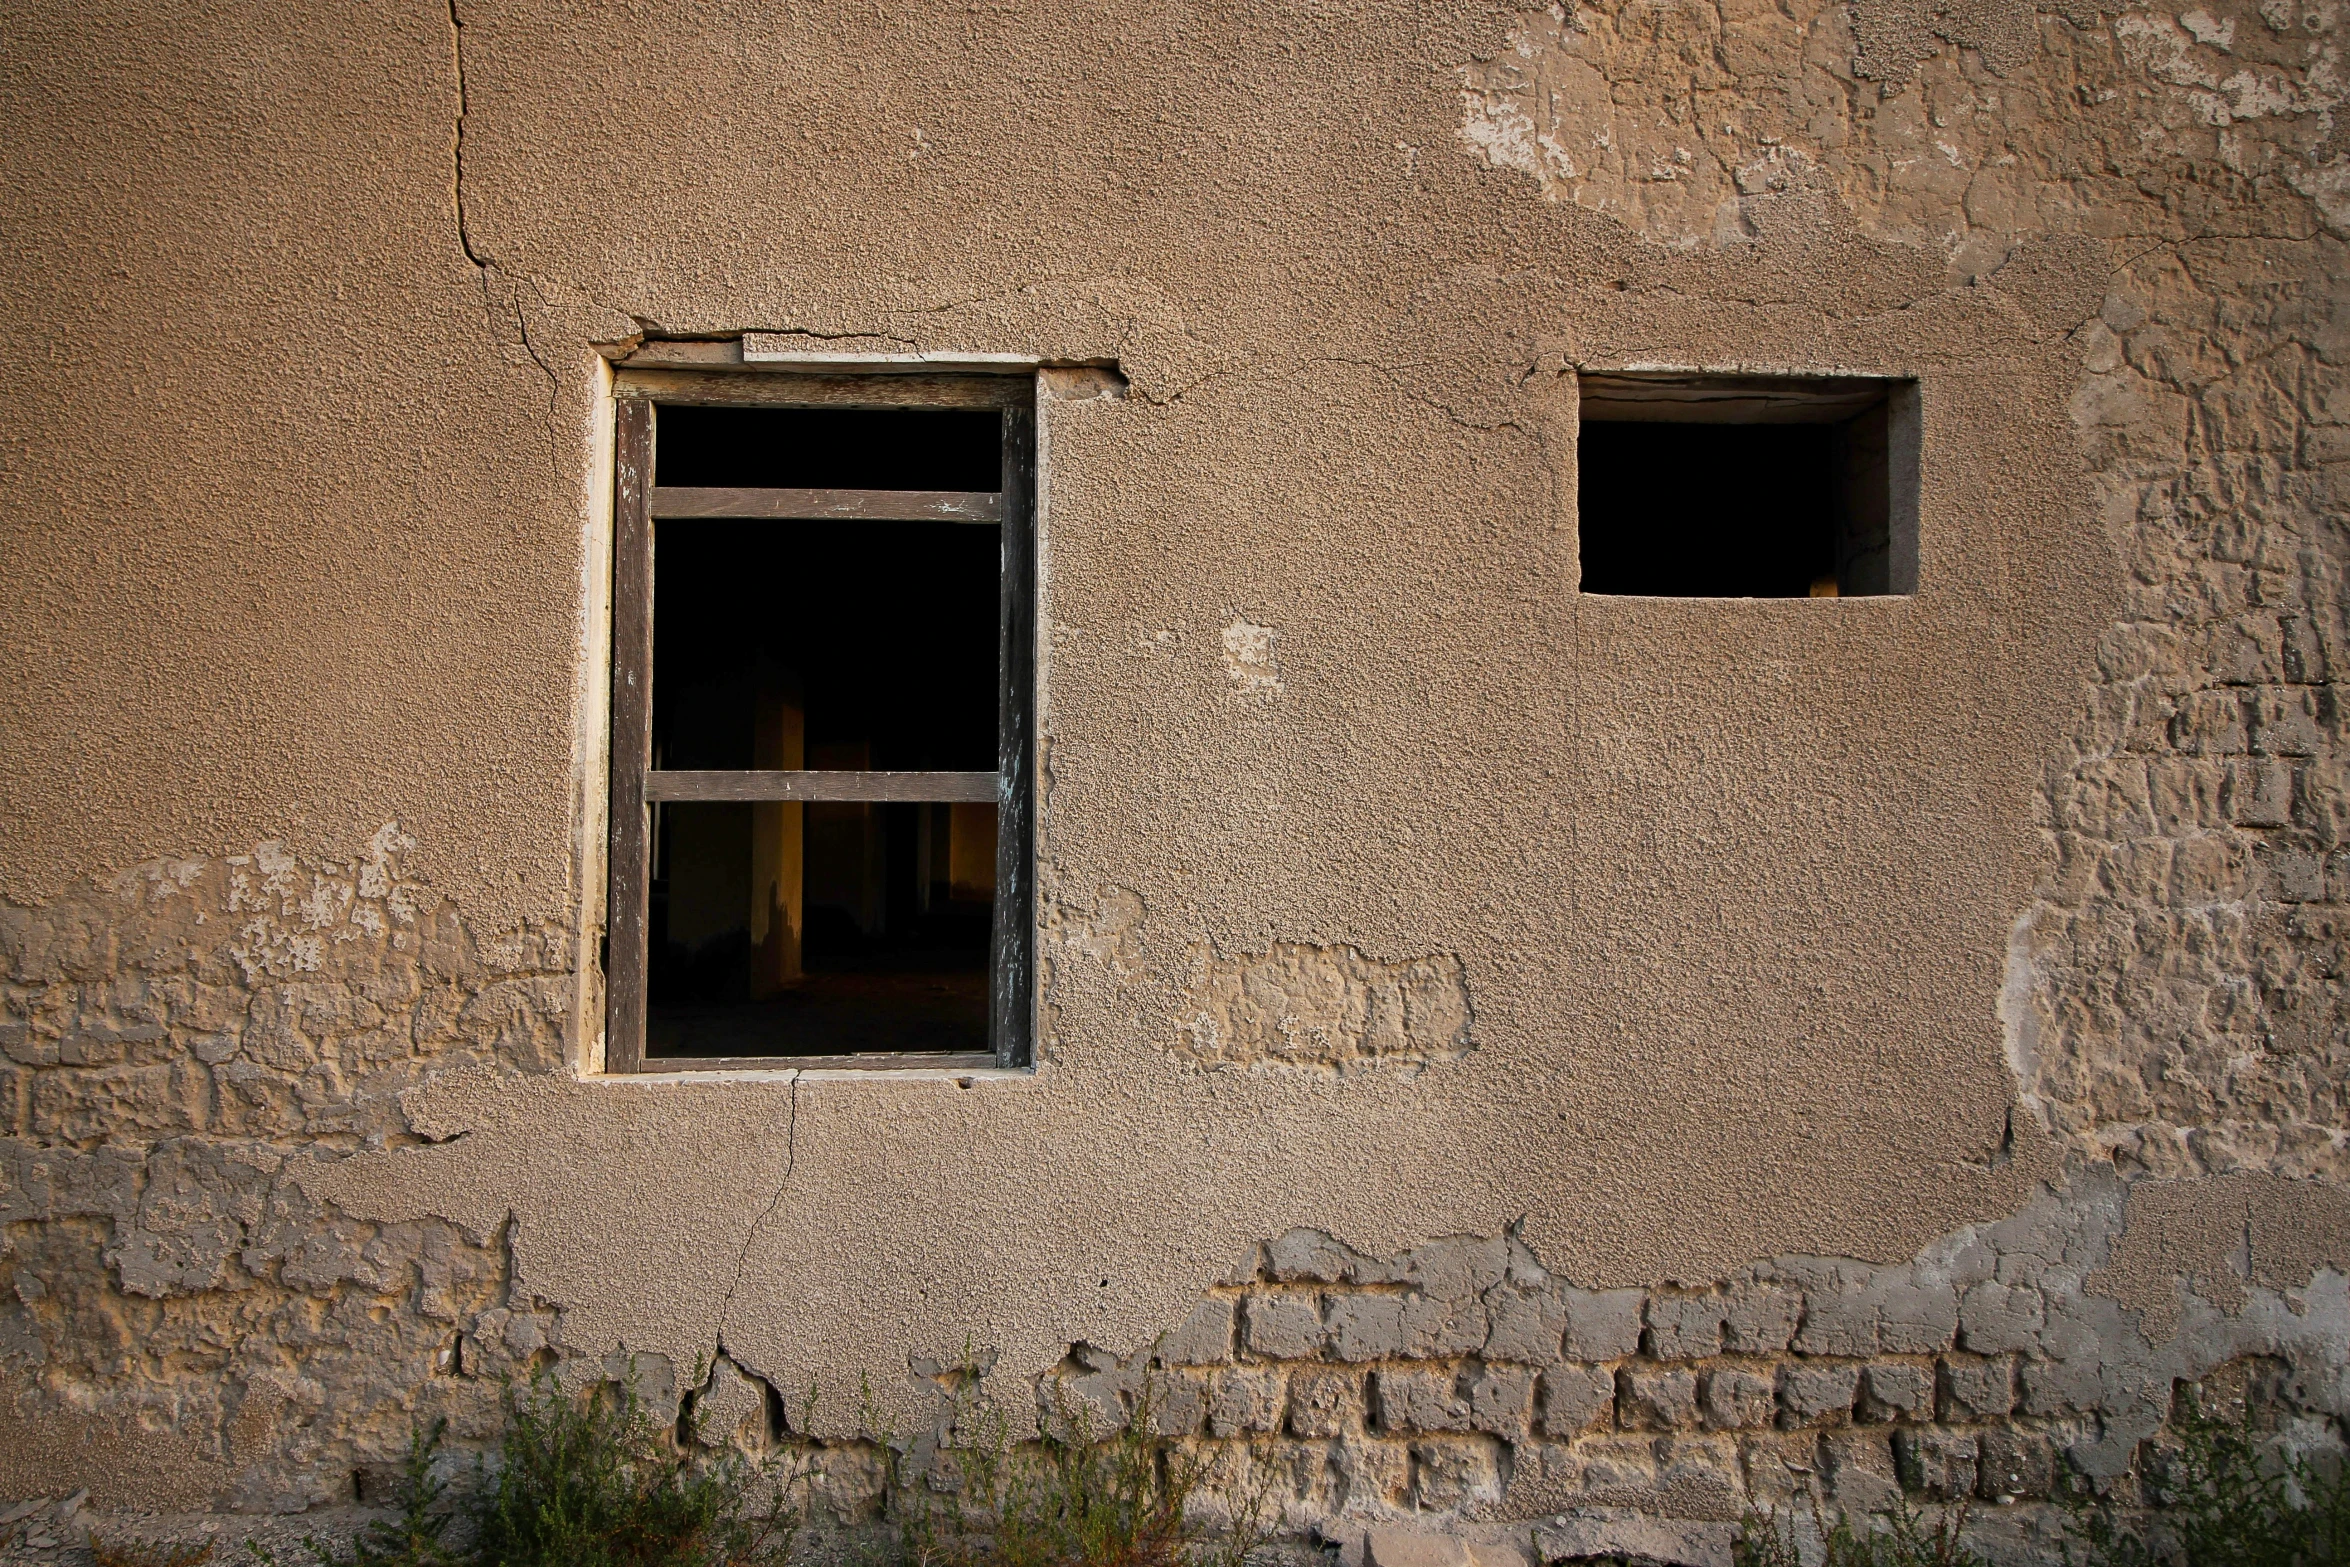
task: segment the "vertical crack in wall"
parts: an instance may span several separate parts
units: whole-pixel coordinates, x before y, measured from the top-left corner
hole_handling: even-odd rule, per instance
[[[752,1248],[779,1206],[788,1189],[796,1164],[796,1136],[798,1100],[802,1073],[795,1071],[792,1076],[787,1126],[787,1152],[786,1167],[766,1208],[747,1233],[728,1288],[717,1315],[721,1335],[733,1302],[739,1290]]]
[[[503,341],[499,331],[497,302],[492,293],[492,278],[505,288],[520,346],[547,379],[550,473],[559,487],[562,477],[561,456],[556,437],[560,385],[556,370],[532,340],[519,289],[504,278],[496,260],[476,246],[466,208],[466,150],[470,103],[464,52],[464,28],[457,0],[448,1],[456,107],[452,141],[452,205],[457,238],[463,255],[476,270],[485,314],[493,340]],[[544,306],[546,298],[534,281],[532,288]]]

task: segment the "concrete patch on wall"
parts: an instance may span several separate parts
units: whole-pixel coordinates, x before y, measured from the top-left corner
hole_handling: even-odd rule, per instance
[[[1268,706],[1284,689],[1276,654],[1277,633],[1274,628],[1242,617],[1234,619],[1222,632],[1223,665],[1237,700]]]
[[[1198,976],[1175,1018],[1176,1050],[1187,1059],[1209,1064],[1247,1066],[1264,1064],[1344,1068],[1385,1060],[1440,1061],[1456,1059],[1472,1048],[1470,1002],[1463,963],[1456,955],[1442,954],[1397,961],[1370,958],[1348,946],[1276,942],[1262,955],[1197,954]]]

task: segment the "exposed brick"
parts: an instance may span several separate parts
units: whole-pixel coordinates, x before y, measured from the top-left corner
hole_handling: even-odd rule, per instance
[[[1723,1346],[1723,1301],[1715,1295],[1673,1296],[1651,1295],[1646,1302],[1647,1337],[1646,1352],[1658,1360],[1689,1360],[1710,1358],[1720,1353]]]
[[[1526,1434],[1531,1420],[1537,1372],[1527,1367],[1497,1364],[1484,1366],[1471,1383],[1469,1394],[1473,1425],[1481,1430],[1512,1438]]]
[[[1704,1425],[1715,1430],[1732,1430],[1766,1427],[1772,1424],[1777,1412],[1776,1378],[1768,1371],[1733,1367],[1716,1367],[1705,1374],[1701,1403]]]
[[[1403,1509],[1411,1499],[1412,1467],[1410,1446],[1406,1443],[1361,1439],[1344,1442],[1332,1462],[1343,1486],[1345,1505],[1349,1511],[1372,1512]]]
[[[1412,1292],[1404,1296],[1400,1325],[1404,1355],[1414,1358],[1437,1358],[1463,1356],[1477,1352],[1487,1337],[1489,1325],[1484,1306],[1475,1296],[1441,1297]]]
[[[1875,1422],[1915,1422],[1931,1420],[1934,1413],[1935,1378],[1933,1367],[1908,1363],[1879,1361],[1866,1367],[1859,1410],[1863,1418]]]
[[[1198,1302],[1180,1326],[1160,1339],[1155,1356],[1161,1363],[1172,1366],[1208,1366],[1228,1363],[1232,1356],[1236,1303],[1229,1299],[1211,1297]]]
[[[1953,1347],[1958,1327],[1958,1297],[1949,1285],[1892,1282],[1878,1288],[1878,1348],[1888,1354],[1932,1354]]]
[[[1356,1259],[1351,1250],[1322,1232],[1303,1228],[1291,1230],[1264,1246],[1265,1269],[1270,1277],[1279,1282],[1341,1283],[1352,1279]]]
[[[1861,1367],[1851,1363],[1795,1361],[1784,1365],[1780,1370],[1779,1389],[1782,1422],[1790,1427],[1841,1423],[1849,1418],[1858,1392]]]
[[[1697,1376],[1690,1370],[1627,1366],[1620,1369],[1617,1378],[1619,1409],[1626,1427],[1655,1430],[1681,1430],[1697,1424]]]
[[[1555,1293],[1545,1290],[1504,1289],[1491,1290],[1485,1298],[1489,1325],[1483,1352],[1487,1359],[1535,1365],[1549,1365],[1560,1359],[1565,1320],[1564,1308]]]
[[[1820,1442],[1823,1475],[1830,1495],[1847,1512],[1862,1514],[1883,1512],[1902,1501],[1899,1473],[1889,1444],[1884,1434],[1850,1430],[1827,1433]]]
[[[1280,1372],[1252,1369],[1228,1369],[1215,1372],[1210,1380],[1207,1421],[1211,1434],[1222,1437],[1272,1433],[1280,1428],[1284,1385]]]
[[[1804,1314],[1792,1346],[1802,1354],[1847,1357],[1868,1357],[1878,1352],[1877,1320],[1878,1300],[1874,1291],[1861,1289],[1815,1290],[1806,1292]]]
[[[2040,1433],[1996,1426],[1978,1432],[1978,1492],[1987,1500],[1999,1501],[2012,1498],[2038,1501],[2055,1495],[2057,1471],[2056,1448],[2047,1436]]]
[[[1480,1441],[1416,1442],[1412,1444],[1414,1500],[1424,1509],[1455,1509],[1498,1500],[1501,1493],[1497,1450],[1489,1438]]]
[[[1977,1485],[1979,1448],[1974,1434],[1928,1427],[1898,1430],[1893,1437],[1901,1480],[1906,1487],[1940,1499],[1957,1500],[1973,1496]]]
[[[1642,1331],[1643,1293],[1636,1290],[1588,1291],[1569,1289],[1561,1292],[1566,1318],[1564,1351],[1568,1359],[1584,1361],[1610,1361],[1637,1353]]]
[[[1208,1394],[1204,1381],[1195,1377],[1158,1376],[1152,1378],[1144,1393],[1143,1409],[1147,1412],[1150,1428],[1158,1435],[1172,1437],[1192,1436],[1199,1433],[1206,1421]]]
[[[2015,1368],[2013,1358],[2005,1356],[1979,1357],[1951,1354],[1940,1361],[1941,1416],[1947,1422],[1965,1422],[2002,1417],[2013,1411],[2015,1400]]]
[[[1981,1354],[2039,1350],[2045,1307],[2039,1291],[1987,1281],[1974,1286],[1966,1294],[1960,1308],[1960,1342],[1966,1350]]]
[[[1338,1358],[1355,1363],[1395,1358],[1403,1354],[1403,1299],[1393,1294],[1348,1293],[1332,1296],[1326,1320],[1329,1341]]]
[[[1250,1354],[1267,1359],[1294,1360],[1319,1356],[1326,1341],[1318,1297],[1291,1293],[1251,1293],[1242,1311],[1243,1342]]]
[[[1386,1369],[1375,1374],[1380,1430],[1390,1433],[1437,1432],[1464,1432],[1474,1429],[1473,1413],[1468,1399],[1459,1391],[1457,1374],[1448,1369]]]
[[[1801,1316],[1802,1300],[1800,1294],[1768,1285],[1750,1283],[1730,1290],[1723,1302],[1724,1346],[1730,1353],[1756,1355],[1778,1354],[1786,1350],[1792,1341]]]
[[[1612,1374],[1600,1368],[1568,1364],[1548,1368],[1541,1373],[1538,1400],[1540,1430],[1547,1436],[1561,1438],[1573,1437],[1597,1425],[1613,1425],[1616,1383]]]
[[[2104,1392],[2098,1356],[2092,1352],[2062,1361],[2025,1359],[2020,1365],[2021,1407],[2024,1413],[2040,1418],[2096,1411]]]
[[[1292,1375],[1289,1385],[1288,1427],[1292,1435],[1302,1438],[1335,1438],[1359,1427],[1363,1410],[1361,1374],[1350,1370],[1305,1370]]]

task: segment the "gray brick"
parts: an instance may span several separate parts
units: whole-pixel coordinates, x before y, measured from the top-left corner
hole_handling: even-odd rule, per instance
[[[1347,1294],[1333,1296],[1326,1320],[1329,1340],[1339,1358],[1353,1363],[1399,1357],[1403,1350],[1403,1298],[1390,1294]]]
[[[1570,1438],[1598,1425],[1612,1425],[1616,1392],[1614,1377],[1605,1370],[1581,1365],[1565,1365],[1548,1368],[1542,1373],[1539,1388],[1539,1424],[1544,1435],[1555,1438]]]
[[[1651,1295],[1646,1302],[1647,1353],[1658,1360],[1689,1360],[1710,1358],[1719,1354],[1723,1346],[1723,1303],[1720,1297],[1711,1295],[1688,1296]]]
[[[2004,1417],[2013,1410],[2015,1402],[2015,1370],[2013,1358],[2006,1356],[1979,1357],[1951,1355],[1940,1362],[1942,1417],[1945,1421],[1962,1423]]]
[[[1942,1500],[1960,1500],[1973,1496],[1977,1487],[1979,1451],[1975,1435],[1940,1428],[1903,1429],[1893,1434],[1899,1473],[1903,1486]]]
[[[1843,1509],[1857,1514],[1887,1511],[1902,1500],[1899,1475],[1890,1446],[1883,1434],[1860,1431],[1829,1432],[1819,1444],[1824,1476],[1830,1494]]]
[[[1300,1438],[1323,1439],[1338,1437],[1358,1428],[1362,1413],[1361,1373],[1334,1369],[1302,1371],[1293,1375],[1289,1385],[1288,1427],[1292,1434]]]
[[[1232,1300],[1212,1297],[1199,1301],[1180,1326],[1164,1336],[1157,1345],[1157,1360],[1171,1366],[1205,1366],[1229,1363],[1232,1355],[1236,1305]]]
[[[1851,1363],[1796,1361],[1781,1367],[1779,1388],[1782,1423],[1790,1427],[1841,1423],[1849,1418],[1857,1395],[1861,1368]]]
[[[2010,1499],[2041,1500],[2056,1494],[2057,1462],[2054,1445],[2046,1435],[2025,1430],[1996,1427],[1978,1433],[1979,1463],[1978,1491],[1986,1500],[1999,1501]]]
[[[1566,1315],[1554,1292],[1495,1289],[1485,1299],[1489,1322],[1484,1354],[1487,1359],[1541,1366],[1559,1360]]]
[[[1386,1433],[1437,1432],[1465,1432],[1474,1428],[1470,1402],[1458,1391],[1456,1374],[1448,1369],[1388,1369],[1375,1374],[1380,1429]]]
[[[1500,1499],[1501,1491],[1497,1453],[1488,1441],[1415,1442],[1412,1447],[1415,1475],[1414,1500],[1421,1509],[1451,1510]]]
[[[1643,1292],[1635,1290],[1588,1291],[1568,1289],[1561,1293],[1567,1320],[1563,1346],[1567,1359],[1587,1361],[1610,1361],[1637,1353],[1642,1330]]]
[[[1487,1365],[1472,1381],[1469,1394],[1473,1425],[1478,1429],[1513,1438],[1524,1436],[1530,1425],[1537,1373],[1532,1368],[1509,1365]]]
[[[1251,1354],[1264,1358],[1286,1360],[1314,1358],[1320,1354],[1326,1339],[1317,1297],[1308,1295],[1252,1293],[1247,1299],[1242,1313],[1244,1345]]]
[[[1898,1362],[1876,1362],[1865,1370],[1860,1410],[1864,1418],[1878,1422],[1921,1422],[1931,1420],[1934,1413],[1935,1379],[1932,1367]]]
[[[1617,1380],[1618,1403],[1624,1423],[1629,1428],[1656,1430],[1682,1430],[1697,1424],[1697,1376],[1690,1370],[1626,1366],[1619,1370]]]
[[[2028,1415],[2044,1418],[2093,1411],[2098,1408],[2103,1390],[2100,1363],[2094,1352],[2065,1361],[2025,1360],[2020,1367],[2021,1409]]]
[[[1150,1429],[1157,1435],[1171,1437],[1194,1436],[1201,1430],[1207,1413],[1207,1389],[1200,1379],[1178,1376],[1156,1376],[1147,1384],[1143,1396]]]
[[[1955,1291],[1946,1284],[1893,1283],[1878,1290],[1878,1349],[1889,1354],[1932,1354],[1953,1347],[1958,1326],[1958,1301]]]
[[[1282,1374],[1270,1370],[1232,1369],[1215,1372],[1210,1381],[1207,1421],[1211,1434],[1222,1437],[1273,1433],[1280,1428],[1284,1388]]]
[[[1489,1327],[1485,1307],[1476,1297],[1444,1298],[1416,1293],[1405,1294],[1400,1322],[1404,1356],[1423,1359],[1456,1357],[1475,1353],[1485,1342]]]
[[[1766,1427],[1773,1423],[1777,1410],[1776,1380],[1768,1371],[1719,1366],[1705,1374],[1701,1404],[1704,1424],[1714,1430],[1733,1430]]]
[[[1803,1354],[1862,1358],[1878,1353],[1877,1320],[1878,1301],[1874,1291],[1854,1290],[1815,1290],[1806,1294],[1804,1314],[1792,1346]]]
[[[1767,1355],[1782,1353],[1790,1346],[1801,1316],[1802,1298],[1798,1293],[1762,1284],[1751,1284],[1732,1290],[1724,1299],[1724,1348],[1738,1354]]]
[[[2038,1351],[2045,1320],[2045,1306],[2038,1289],[2016,1288],[1996,1282],[1984,1282],[1969,1289],[1960,1307],[1960,1342],[1967,1350],[1980,1354]]]
[[[1294,1228],[1264,1247],[1265,1267],[1270,1277],[1279,1282],[1339,1283],[1354,1278],[1355,1253],[1323,1232]]]

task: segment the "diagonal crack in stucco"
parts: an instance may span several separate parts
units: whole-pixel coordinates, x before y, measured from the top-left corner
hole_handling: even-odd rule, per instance
[[[791,1074],[787,1129],[786,1165],[769,1203],[747,1231],[726,1293],[716,1314],[718,1329],[722,1335],[732,1304],[739,1290],[753,1247],[778,1208],[788,1190],[796,1165],[797,1141],[797,1115],[802,1074],[796,1071]]]

